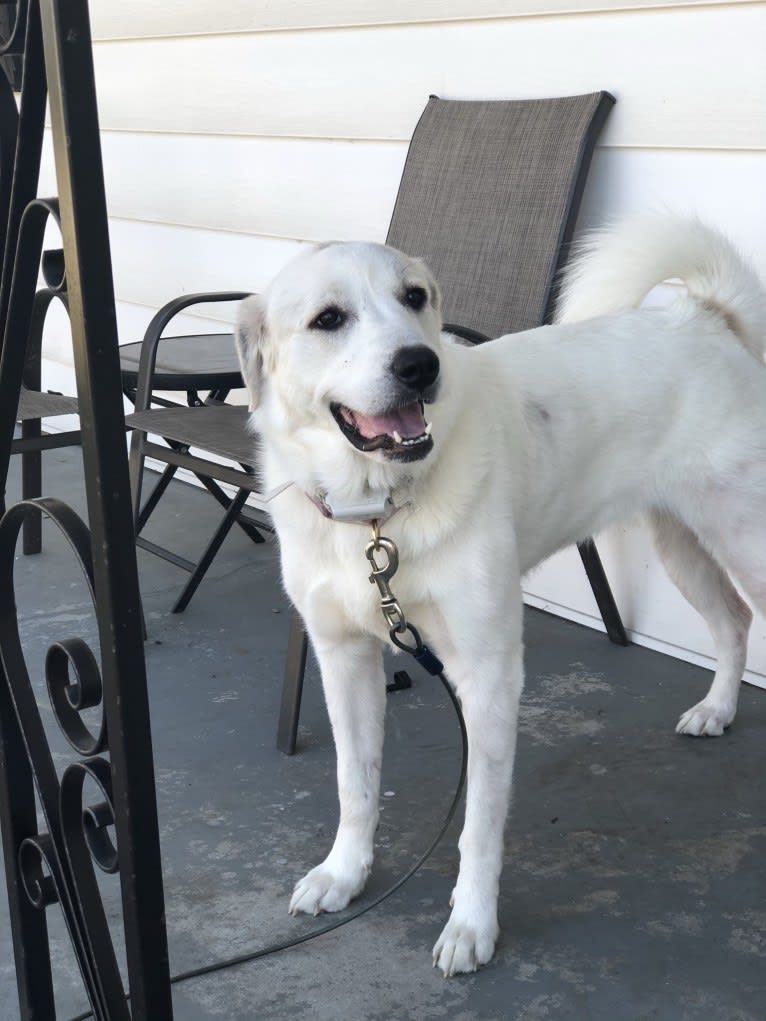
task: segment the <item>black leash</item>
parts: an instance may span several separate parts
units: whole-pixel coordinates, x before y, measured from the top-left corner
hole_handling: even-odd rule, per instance
[[[170,984],[176,984],[254,961],[296,947],[342,927],[355,920],[382,903],[394,894],[415,875],[431,855],[445,834],[456,814],[464,788],[467,768],[467,736],[464,722],[458,699],[444,674],[441,663],[421,640],[416,628],[409,625],[416,643],[415,651],[395,640],[395,644],[408,651],[430,673],[439,678],[448,694],[456,713],[461,735],[462,751],[461,771],[456,789],[443,824],[427,848],[409,870],[388,889],[367,904],[315,931],[209,964],[181,972],[171,977]],[[93,1017],[92,1010],[75,1016],[69,1021],[85,1021]],[[428,669],[438,664],[439,670]]]
[[[439,830],[423,853],[404,875],[380,895],[351,913],[309,933],[172,975],[170,981],[172,985],[248,963],[301,945],[344,926],[357,919],[382,903],[399,890],[425,863],[442,839],[454,818],[462,796],[467,772],[468,743],[465,724],[458,699],[444,673],[443,664],[422,640],[418,629],[407,621],[388,583],[398,567],[398,550],[392,541],[380,535],[377,523],[373,523],[373,537],[366,547],[365,554],[372,567],[370,582],[377,584],[381,597],[381,610],[389,626],[389,636],[393,644],[413,657],[426,672],[439,678],[455,710],[461,735],[462,753],[461,769],[458,783],[446,816]],[[86,1021],[94,1016],[91,1010],[75,1016],[69,1021]],[[381,565],[374,556],[382,551],[385,555],[385,562]],[[412,641],[405,639],[408,632]]]

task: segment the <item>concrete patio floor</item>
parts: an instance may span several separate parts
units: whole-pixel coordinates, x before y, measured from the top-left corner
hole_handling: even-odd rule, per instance
[[[175,986],[175,1021],[272,1021],[362,1021],[511,1019],[519,1021],[762,1021],[766,1011],[766,692],[745,686],[737,720],[725,738],[698,740],[674,735],[678,714],[701,697],[710,681],[708,672],[638,647],[615,648],[602,634],[529,610],[526,637],[527,676],[513,805],[500,903],[502,938],[494,962],[474,975],[445,980],[431,967],[430,950],[445,921],[456,868],[457,824],[419,873],[383,905],[331,934],[269,958]],[[240,533],[231,536],[185,614],[168,611],[186,576],[148,553],[138,553],[149,638],[146,643],[172,971],[176,972],[311,931],[325,921],[287,916],[291,885],[329,849],[335,821],[334,754],[315,664],[309,663],[298,751],[290,760],[275,750],[275,733],[289,611],[279,585],[276,545],[255,546]],[[447,810],[459,772],[459,735],[452,709],[438,682],[412,668],[413,689],[390,695],[376,864],[365,899],[390,886],[425,849]],[[33,676],[39,677],[47,644],[64,636],[93,634],[92,612],[76,568],[61,538],[48,526],[42,556],[17,559],[16,580],[22,635]],[[214,526],[219,509],[207,495],[178,482],[160,507],[147,533],[193,556]],[[48,909],[61,1020],[88,1007],[56,907]],[[84,508],[78,451],[55,451],[45,455],[45,490]],[[0,891],[0,1019],[18,1019],[5,890]],[[42,684],[39,698],[62,769],[72,758],[67,744],[57,736]],[[109,918],[118,918],[116,878],[103,881]],[[18,499],[19,459],[15,459],[9,500]]]

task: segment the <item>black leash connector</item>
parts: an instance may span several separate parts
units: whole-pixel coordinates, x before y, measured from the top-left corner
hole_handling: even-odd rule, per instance
[[[389,632],[390,639],[395,646],[413,656],[420,666],[433,676],[438,676],[444,672],[444,665],[422,640],[416,627],[408,622],[404,631],[410,631],[415,645],[408,645],[402,638],[396,627],[392,627]]]

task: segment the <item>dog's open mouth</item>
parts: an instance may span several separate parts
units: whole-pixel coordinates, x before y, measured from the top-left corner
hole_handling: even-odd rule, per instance
[[[381,451],[392,460],[409,461],[419,460],[427,455],[432,448],[431,425],[425,421],[423,400],[415,400],[378,415],[366,415],[341,404],[331,404],[331,411],[341,431],[353,446],[364,452]]]

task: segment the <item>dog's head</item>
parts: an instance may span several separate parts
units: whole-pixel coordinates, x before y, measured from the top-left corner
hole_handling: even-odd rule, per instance
[[[326,463],[362,458],[390,465],[425,460],[434,447],[426,407],[437,398],[440,386],[440,298],[437,284],[423,263],[386,246],[368,243],[329,243],[304,252],[286,266],[263,293],[242,302],[237,333],[237,345],[257,429],[268,439],[290,441],[301,446],[304,456]]]

